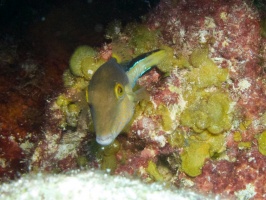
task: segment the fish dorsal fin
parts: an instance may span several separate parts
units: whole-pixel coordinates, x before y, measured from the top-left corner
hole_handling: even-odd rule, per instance
[[[146,72],[153,66],[159,64],[161,60],[165,57],[166,53],[165,50],[158,49],[141,55],[137,57],[130,62],[130,65],[133,66],[128,69],[130,70],[126,72],[128,77],[130,86],[133,88],[136,83],[137,79],[143,75]]]

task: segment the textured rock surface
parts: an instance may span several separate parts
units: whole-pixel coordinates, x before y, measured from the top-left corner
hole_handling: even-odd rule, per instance
[[[199,195],[191,191],[185,190],[168,189],[164,186],[159,184],[145,184],[137,180],[116,176],[112,176],[96,171],[78,172],[74,171],[67,174],[55,175],[35,174],[37,175],[28,175],[17,181],[12,182],[8,184],[4,184],[0,186],[0,199],[11,200],[15,199],[26,200],[56,199],[73,200],[83,199],[100,200],[120,200],[124,199],[131,200],[160,199],[171,200],[175,199],[184,200],[191,200],[210,199],[214,198]]]

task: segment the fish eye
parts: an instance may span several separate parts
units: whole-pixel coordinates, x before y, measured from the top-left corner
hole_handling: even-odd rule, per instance
[[[121,83],[116,83],[114,90],[115,94],[118,99],[122,97],[124,94],[124,89],[123,85],[119,84]]]

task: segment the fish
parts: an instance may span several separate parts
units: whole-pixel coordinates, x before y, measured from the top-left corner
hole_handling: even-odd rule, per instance
[[[143,54],[133,59],[125,66],[119,64],[115,58],[111,58],[97,69],[90,80],[88,88],[88,102],[96,135],[96,142],[104,146],[111,144],[129,122],[134,114],[134,110],[138,93],[138,91],[134,91],[133,89],[137,81],[140,77],[154,66],[160,63],[166,55],[165,50],[161,49],[159,49]]]

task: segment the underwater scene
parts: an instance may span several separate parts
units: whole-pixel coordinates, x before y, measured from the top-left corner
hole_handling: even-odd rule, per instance
[[[122,0],[35,1],[31,0],[0,0],[0,199],[152,199],[237,199],[241,200],[266,199],[266,2],[262,0]]]

